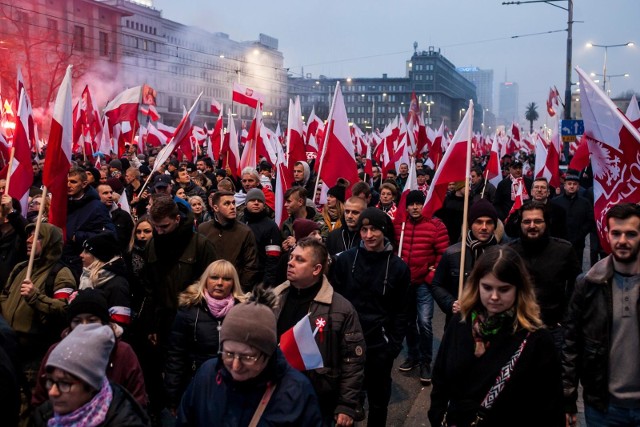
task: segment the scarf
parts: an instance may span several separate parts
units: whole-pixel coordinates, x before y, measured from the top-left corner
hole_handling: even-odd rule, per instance
[[[54,413],[54,417],[48,420],[48,427],[92,427],[100,425],[104,422],[111,403],[113,398],[113,392],[108,380],[105,377],[100,391],[87,403],[73,412],[65,415],[61,415]]]
[[[102,285],[115,276],[116,275],[112,272],[102,269],[97,273],[97,279],[94,281],[91,280],[91,272],[93,271],[86,267],[83,267],[83,271],[80,278],[80,285],[79,289],[82,290],[89,288],[94,288]]]
[[[485,310],[479,311],[474,309],[471,314],[472,326],[472,335],[475,343],[474,354],[477,357],[481,357],[490,346],[490,339],[498,334],[502,330],[504,326],[510,326],[513,322],[513,318],[515,313],[514,309],[509,309],[504,312],[488,317]]]
[[[327,207],[322,213],[323,218],[325,223],[330,231],[336,230],[341,228],[342,224],[341,219],[342,214],[338,210],[337,208],[329,208]]]
[[[234,305],[234,298],[232,294],[223,299],[216,299],[209,295],[209,294],[205,289],[204,294],[208,309],[215,318],[223,318],[227,315],[230,310]]]
[[[469,230],[467,236],[466,240],[466,244],[471,250],[473,254],[474,260],[478,259],[480,255],[482,255],[485,249],[496,244],[497,244],[497,240],[494,234],[492,234],[490,239],[486,242],[482,242],[474,238],[471,230]]]
[[[390,205],[384,206],[380,201],[375,208],[381,209],[384,212],[394,221],[397,209],[395,202],[392,202]]]
[[[524,181],[522,177],[516,178],[511,175],[510,174],[511,183],[512,181],[511,190],[511,200],[514,201],[516,200],[517,193],[520,183],[522,183],[522,199],[528,201],[529,197]]]

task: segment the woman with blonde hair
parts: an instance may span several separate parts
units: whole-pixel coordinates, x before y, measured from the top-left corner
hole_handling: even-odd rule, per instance
[[[206,360],[216,357],[220,349],[219,340],[219,331],[225,317],[234,305],[246,301],[247,296],[242,293],[238,274],[233,264],[225,260],[218,260],[209,265],[196,283],[188,287],[179,297],[179,307],[170,335],[164,379],[171,409],[175,410],[180,402],[183,393],[196,371]]]
[[[487,249],[477,262],[467,282],[460,301],[460,311],[449,324],[440,346],[434,369],[429,419],[434,426],[556,426],[564,426],[562,399],[561,367],[550,332],[543,327],[531,280],[520,256],[510,247],[495,246]]]

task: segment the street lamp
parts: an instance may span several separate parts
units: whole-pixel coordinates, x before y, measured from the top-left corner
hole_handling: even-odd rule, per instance
[[[433,101],[425,101],[426,107],[427,105],[428,120],[428,124],[430,125],[432,124],[431,117],[431,106],[435,104],[435,102]]]
[[[603,79],[603,90],[606,94],[606,84],[607,76],[606,72],[607,62],[607,58],[608,48],[621,47],[630,47],[635,45],[631,42],[616,44],[603,45],[591,43],[590,42],[585,45],[588,47],[598,47],[604,49],[604,54],[603,71],[602,75]]]
[[[463,113],[467,110],[463,108],[462,107],[459,111],[459,123],[461,122]]]

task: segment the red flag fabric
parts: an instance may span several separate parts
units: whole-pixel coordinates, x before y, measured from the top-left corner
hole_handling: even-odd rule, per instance
[[[640,203],[640,193],[637,189],[637,160],[640,156],[640,133],[627,117],[619,111],[607,95],[602,92],[582,69],[576,67],[580,80],[581,95],[580,100],[585,131],[583,136],[587,141],[590,153],[594,177],[594,215],[602,247],[607,252],[611,252],[607,239],[607,231],[606,214],[611,207],[620,203]]]
[[[137,121],[139,107],[142,95],[142,86],[137,86],[123,91],[107,104],[103,113],[109,117],[109,122],[112,126],[118,123],[126,121],[132,122]]]
[[[559,93],[556,87],[554,85],[554,88],[550,88],[550,91],[548,96],[548,100],[546,101],[547,111],[550,117],[552,117],[556,115],[556,108],[558,108],[560,103],[559,102]]]
[[[303,371],[315,369],[323,367],[323,361],[311,327],[309,313],[291,328],[282,334],[280,341],[280,349],[291,366],[299,371]],[[319,318],[320,322],[325,319]]]
[[[158,147],[166,145],[167,141],[166,135],[158,130],[154,125],[150,123],[147,127],[148,132],[146,138],[146,142],[154,147]]]
[[[161,118],[155,106],[153,105],[149,105],[147,106],[142,106],[140,107],[140,111],[143,115],[148,116],[151,121],[157,121]]]
[[[509,217],[515,212],[523,206],[525,197],[524,197],[527,193],[524,184],[523,180],[520,180],[518,184],[518,188],[517,188],[515,197],[514,202],[505,220],[505,224],[509,221]]]
[[[261,106],[257,105],[254,118],[252,121],[248,132],[247,141],[243,150],[240,162],[240,168],[241,170],[247,167],[256,167],[259,162],[259,147],[261,138],[262,118]]]
[[[581,138],[580,142],[571,160],[569,165],[569,169],[580,171],[588,167],[590,160],[590,156],[587,138]]]
[[[223,141],[223,115],[222,111],[219,111],[219,115],[213,130],[210,136],[209,146],[210,156],[212,161],[216,161],[220,158],[221,154],[222,147]]]
[[[49,222],[63,229],[63,236],[66,235],[67,199],[67,182],[68,174],[71,164],[72,132],[72,113],[71,92],[72,84],[71,80],[72,66],[68,65],[64,79],[59,88],[54,107],[49,138],[43,172],[43,182],[52,196],[48,218]]]
[[[435,174],[428,192],[423,211],[423,216],[431,218],[436,211],[441,208],[447,192],[449,182],[466,181],[469,174],[467,167],[467,145],[471,144],[470,138],[471,132],[473,107],[470,105],[446,151]]]
[[[399,204],[397,206],[397,210],[394,218],[394,222],[402,223],[407,221],[407,217],[406,200],[408,193],[413,190],[417,190],[418,188],[416,173],[415,157],[412,156],[409,170],[409,174],[403,190],[401,196]],[[397,239],[401,238],[397,235]]]
[[[443,120],[437,132],[432,144],[429,148],[428,158],[431,160],[434,166],[434,169],[437,169],[439,165],[443,158],[442,142],[444,133],[444,120]]]
[[[29,100],[24,87],[21,90],[19,101],[18,112],[13,142],[14,154],[14,159],[9,172],[11,177],[10,181],[9,194],[13,199],[22,200],[27,193],[33,182],[33,170],[31,164],[31,152],[29,142],[29,121],[33,122]],[[23,211],[26,215],[26,198]]]
[[[224,137],[223,147],[220,154],[223,160],[224,167],[229,170],[232,176],[239,178],[241,170],[240,165],[241,155],[240,157],[238,142],[238,135],[236,131],[235,123],[230,109],[228,112],[228,121],[227,132]]]
[[[223,108],[222,109],[222,104],[214,98],[212,97],[211,103],[210,106],[210,110],[212,114],[218,114],[222,112]]]
[[[306,152],[303,133],[303,123],[301,115],[301,109],[299,96],[296,96],[295,103],[290,100],[289,107],[289,111],[287,135],[287,160],[288,168],[291,172],[295,163],[300,161],[302,162],[306,161]]]
[[[232,101],[255,108],[257,108],[258,104],[262,107],[264,100],[264,96],[252,89],[242,85],[238,83],[234,83],[233,88]]]

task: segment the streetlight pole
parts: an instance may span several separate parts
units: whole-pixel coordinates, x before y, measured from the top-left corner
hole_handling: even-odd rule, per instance
[[[626,43],[614,44],[604,45],[589,43],[587,43],[586,47],[597,47],[605,49],[604,50],[603,74],[602,72],[603,79],[603,90],[606,94],[606,85],[607,77],[606,73],[607,61],[608,48],[619,47],[629,47],[635,44],[632,42],[628,42]]]

